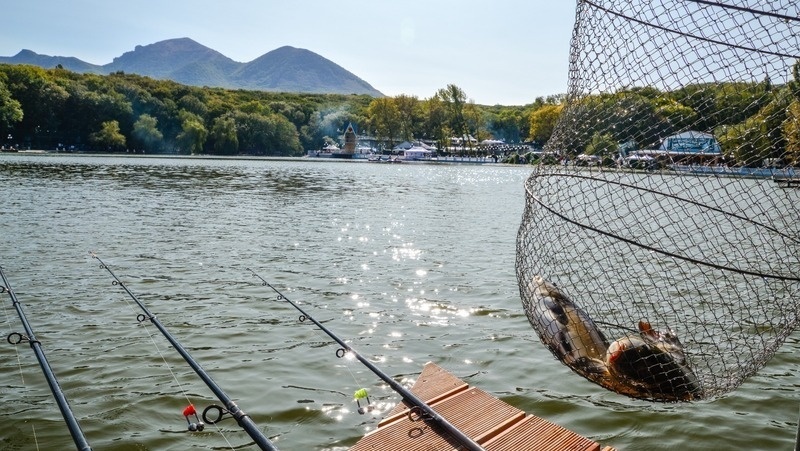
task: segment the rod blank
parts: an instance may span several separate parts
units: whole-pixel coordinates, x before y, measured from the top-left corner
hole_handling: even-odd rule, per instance
[[[81,428],[70,407],[67,399],[60,386],[54,373],[47,360],[41,344],[36,338],[31,326],[27,319],[23,309],[1,267],[0,268],[0,277],[2,277],[3,285],[0,289],[0,293],[5,290],[9,295],[13,305],[22,323],[25,333],[24,337],[18,334],[9,335],[8,341],[13,344],[17,344],[23,341],[28,341],[33,350],[49,386],[77,448],[80,451],[91,451],[91,448]],[[14,341],[10,340],[12,335],[19,335],[18,340]]]
[[[91,253],[92,257],[98,260],[103,268],[113,277],[115,284],[119,285],[140,308],[146,316],[178,352],[215,395],[237,422],[248,434],[263,451],[278,451],[275,446],[258,428],[249,416],[243,411],[236,404],[210,376],[179,342],[175,339],[157,318],[149,310],[127,287],[103,261],[96,254]]]
[[[303,317],[309,319],[318,327],[340,345],[344,350],[352,353],[359,361],[390,386],[394,391],[402,396],[405,401],[412,405],[412,409],[418,409],[422,414],[422,418],[441,429],[462,444],[464,448],[473,451],[481,451],[485,449],[440,415],[427,404],[377,367],[371,362],[362,356],[354,349],[292,301],[250,268],[246,268],[266,286],[272,289],[277,295],[279,300],[285,300],[301,313]]]

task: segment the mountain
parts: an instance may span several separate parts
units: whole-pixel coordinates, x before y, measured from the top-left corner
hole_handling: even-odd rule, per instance
[[[30,50],[23,49],[16,55],[12,57],[0,57],[0,63],[17,64],[25,64],[49,68],[53,68],[59,65],[68,70],[80,73],[94,73],[101,74],[105,73],[102,67],[85,62],[77,58],[72,57],[50,56],[38,54]]]
[[[168,40],[144,46],[136,46],[134,50],[113,59],[111,63],[103,66],[107,73],[120,71],[148,76],[160,79],[168,79],[185,84],[199,86],[215,86],[226,87],[227,75],[234,72],[240,64],[216,51],[202,45],[188,38],[181,38]]]
[[[246,89],[259,89],[279,91],[313,93],[335,91],[342,94],[359,93],[381,96],[371,85],[334,63],[311,51],[285,46],[267,53],[256,59],[240,67],[234,74],[234,79],[237,85],[242,86]]]
[[[311,51],[287,46],[271,51],[248,63],[239,63],[214,50],[204,46],[188,38],[177,38],[137,47],[115,58],[112,62],[102,66],[94,65],[73,57],[40,55],[30,50],[23,50],[13,57],[0,57],[0,63],[15,64],[29,64],[51,69],[59,65],[68,70],[81,73],[107,74],[119,71],[162,79],[167,79],[189,85],[255,90],[329,94],[365,94],[376,97],[383,97],[381,93],[366,82],[333,62]]]

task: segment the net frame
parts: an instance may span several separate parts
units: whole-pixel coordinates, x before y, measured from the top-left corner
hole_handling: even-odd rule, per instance
[[[522,303],[531,324],[555,357],[589,380],[624,395],[655,401],[686,401],[715,398],[730,392],[763,367],[797,326],[800,285],[800,195],[790,185],[800,174],[793,166],[800,164],[800,65],[800,5],[787,1],[596,0],[578,1],[571,46],[568,93],[551,138],[537,158],[531,175],[525,184],[526,204],[517,239],[517,274]],[[593,345],[581,341],[596,331],[604,336],[608,345],[604,356],[589,355]],[[697,382],[698,390],[676,388],[667,381],[675,375]],[[591,372],[573,362],[575,354],[592,359]],[[531,282],[539,275],[554,288]]]

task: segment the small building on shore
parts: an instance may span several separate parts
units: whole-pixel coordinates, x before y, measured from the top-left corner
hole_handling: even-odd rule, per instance
[[[645,149],[628,152],[621,157],[627,162],[641,164],[645,161],[648,166],[654,163],[650,160],[657,160],[661,165],[672,164],[690,164],[711,165],[720,164],[723,159],[721,148],[715,137],[711,134],[698,131],[690,130],[664,138],[657,149]]]
[[[671,155],[702,156],[721,156],[721,148],[715,137],[711,134],[698,131],[694,131],[690,130],[685,132],[667,137],[662,142],[659,149],[666,152]]]

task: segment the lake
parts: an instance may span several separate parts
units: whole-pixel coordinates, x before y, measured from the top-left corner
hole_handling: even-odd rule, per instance
[[[522,311],[515,273],[516,238],[525,201],[524,185],[531,168],[495,165],[374,164],[348,161],[174,158],[0,154],[0,262],[88,439],[95,450],[255,449],[249,437],[231,419],[190,434],[181,411],[191,402],[201,409],[219,401],[153,326],[137,322],[138,307],[88,253],[94,250],[281,450],[345,450],[371,429],[400,398],[356,360],[336,357],[337,345],[247,272],[255,271],[392,377],[409,387],[426,362],[432,361],[470,383],[519,408],[619,450],[690,449],[792,449],[795,439],[800,404],[798,368],[800,344],[796,331],[766,367],[731,394],[715,400],[684,404],[661,404],[632,400],[608,391],[571,372],[543,346]],[[2,401],[0,447],[5,450],[62,450],[75,448],[30,346],[0,345],[0,397]],[[2,294],[2,332],[6,335],[23,329],[7,295]],[[361,388],[368,390],[374,411],[358,415],[352,393]]]

